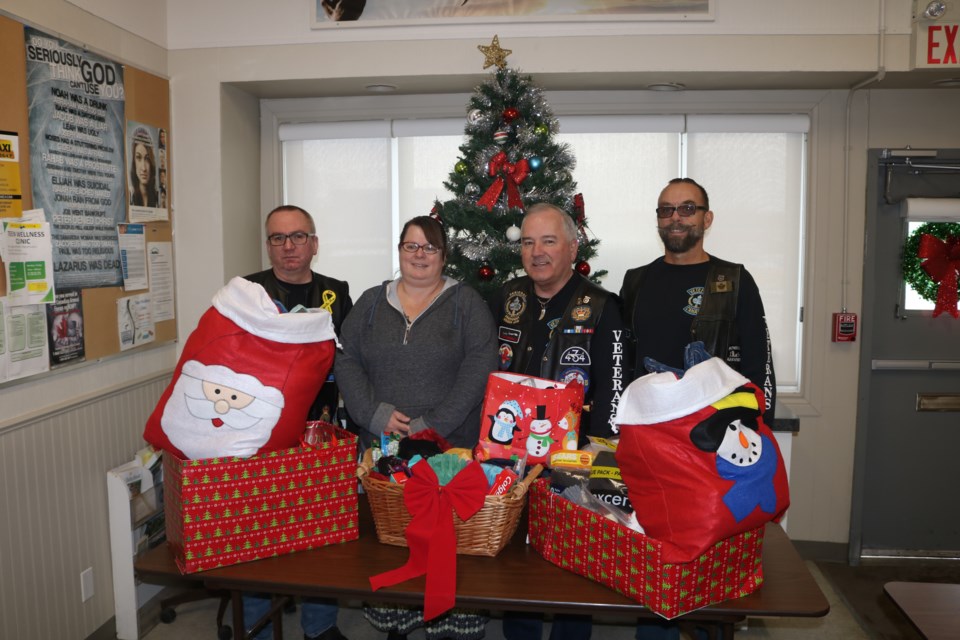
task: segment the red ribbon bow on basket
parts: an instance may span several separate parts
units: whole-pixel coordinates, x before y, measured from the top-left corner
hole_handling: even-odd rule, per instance
[[[424,461],[412,466],[412,476],[404,485],[404,501],[412,519],[405,532],[409,550],[409,560],[401,567],[370,577],[370,583],[373,590],[396,584],[426,574],[426,585],[424,595],[424,620],[431,620],[452,608],[455,602],[456,584],[456,537],[454,528],[453,511],[465,522],[482,508],[488,489],[486,477],[479,463],[474,461],[458,472],[446,486],[440,486],[434,470]]]
[[[960,314],[957,309],[958,297],[958,271],[960,271],[960,238],[951,235],[944,241],[931,234],[921,234],[917,254],[922,261],[921,265],[924,270],[938,286],[937,299],[932,316],[937,317],[945,310],[956,319]]]
[[[505,152],[501,151],[493,156],[489,163],[489,176],[499,176],[483,195],[478,199],[477,204],[484,206],[491,212],[506,185],[509,206],[523,209],[523,203],[517,186],[529,175],[529,164],[525,158],[516,163],[509,163]]]

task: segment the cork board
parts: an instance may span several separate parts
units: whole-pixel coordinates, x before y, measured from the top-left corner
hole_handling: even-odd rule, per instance
[[[18,135],[19,164],[23,211],[34,208],[30,170],[30,153],[26,47],[24,24],[0,15],[0,59],[4,60],[3,89],[5,98],[0,101],[0,130]],[[166,146],[163,165],[166,170],[166,201],[170,220],[143,222],[145,243],[168,242],[172,252],[172,187],[168,177],[172,175],[173,139],[170,130],[169,83],[167,79],[131,67],[123,66],[124,120],[143,123],[165,132]],[[152,293],[150,289],[126,292],[122,286],[81,288],[84,340],[84,361],[92,361],[120,353],[118,301],[133,295]],[[154,340],[145,346],[149,346],[176,340],[176,322],[175,318],[154,323]],[[6,295],[7,289],[5,270],[0,267],[0,295]],[[124,166],[119,171],[126,177],[128,160],[124,152]],[[59,365],[67,369],[71,362]]]

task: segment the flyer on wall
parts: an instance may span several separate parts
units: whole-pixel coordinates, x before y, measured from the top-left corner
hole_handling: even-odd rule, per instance
[[[122,282],[116,225],[126,220],[126,181],[124,177],[124,91],[122,66],[53,36],[26,26],[25,34],[31,182],[34,206],[45,211],[52,232],[55,285],[62,288],[116,286]]]
[[[153,342],[156,334],[154,321],[152,317],[150,295],[145,293],[123,298],[117,299],[117,324],[119,335],[119,343],[121,351]]]
[[[169,220],[167,206],[167,177],[166,134],[165,130],[134,121],[127,121],[127,150],[129,171],[127,175],[127,181],[129,208],[129,221],[134,222],[164,221]]]
[[[148,288],[146,260],[146,247],[144,229],[144,225],[138,224],[121,223],[118,227],[118,237],[120,248],[124,287],[125,291],[141,290]]]
[[[19,136],[16,132],[0,131],[0,218],[10,217],[15,218],[20,216],[22,211],[22,197],[19,158]]]
[[[53,302],[55,295],[50,226],[42,217],[30,217],[26,215],[39,211],[27,211],[24,218],[3,220],[3,257],[7,286],[7,301],[10,306],[27,305]]]
[[[81,290],[76,289],[58,291],[54,303],[46,305],[49,346],[49,359],[51,368],[73,361],[81,361],[85,359],[85,348]]]
[[[2,307],[2,328],[0,328],[0,382],[12,380],[44,372],[49,370],[48,347],[46,336],[46,316],[42,305],[29,305],[12,307],[6,304],[6,298],[0,298],[0,307]]]

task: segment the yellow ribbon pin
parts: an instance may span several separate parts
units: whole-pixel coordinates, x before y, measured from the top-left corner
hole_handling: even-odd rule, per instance
[[[320,308],[332,314],[333,313],[332,306],[336,299],[336,294],[331,290],[324,290],[322,293],[322,300],[323,302]]]

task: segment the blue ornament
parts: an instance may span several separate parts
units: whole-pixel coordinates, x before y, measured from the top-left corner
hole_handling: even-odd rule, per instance
[[[539,170],[543,163],[542,159],[537,156],[533,156],[529,158],[528,163],[529,168],[533,171]]]

